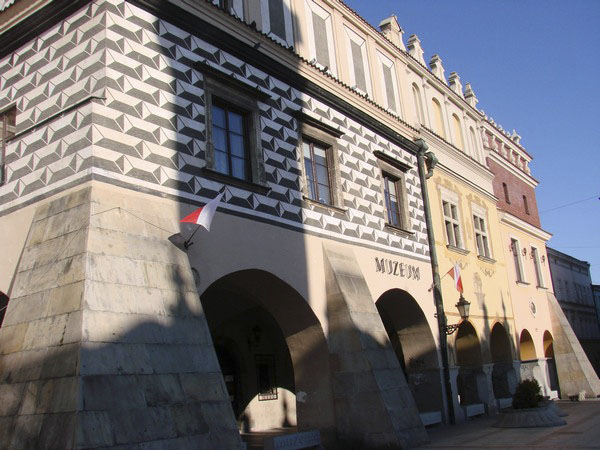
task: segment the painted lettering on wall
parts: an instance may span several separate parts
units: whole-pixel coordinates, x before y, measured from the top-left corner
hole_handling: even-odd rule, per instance
[[[375,268],[376,272],[409,279],[420,280],[420,268],[406,263],[385,258],[381,258],[375,257]]]

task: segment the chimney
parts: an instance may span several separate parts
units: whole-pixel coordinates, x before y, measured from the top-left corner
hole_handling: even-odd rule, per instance
[[[431,71],[434,75],[442,80],[446,83],[446,81],[444,73],[444,69],[443,67],[441,58],[436,54],[434,54],[431,58],[429,64]]]
[[[399,26],[396,15],[393,15],[380,22],[379,26],[381,33],[395,45],[406,52],[406,48],[403,42],[403,36],[404,30]]]
[[[420,41],[417,35],[414,34],[409,37],[408,42],[408,50],[409,54],[419,62],[425,66],[425,62],[423,56],[424,51],[421,47]]]
[[[466,83],[465,88],[464,97],[469,105],[475,109],[478,102],[478,100],[470,84],[471,83]],[[490,118],[490,122],[493,123],[493,119]]]
[[[458,94],[459,96],[463,97],[463,87],[461,83],[459,75],[455,72],[451,72],[451,73],[448,80],[449,84],[451,90]]]

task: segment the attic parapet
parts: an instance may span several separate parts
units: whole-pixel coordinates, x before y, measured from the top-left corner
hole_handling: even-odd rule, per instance
[[[420,63],[424,66],[426,65],[425,61],[423,57],[424,52],[421,46],[421,42],[416,34],[414,34],[409,37],[408,42],[408,51],[409,55],[416,59]]]
[[[532,158],[525,150],[520,143],[520,136],[514,130],[512,135],[508,133],[504,130],[490,118],[486,117],[486,121],[484,121],[482,129],[483,133],[483,139],[484,148],[493,152],[499,155],[505,160],[525,174],[531,176],[531,171],[529,167]]]
[[[466,83],[465,88],[464,97],[468,104],[474,108],[476,108],[477,102],[478,104],[478,100],[474,92],[470,83]]]
[[[447,83],[444,72],[444,69],[440,55],[435,54],[430,58],[429,66],[431,71],[434,75],[445,83]]]
[[[463,88],[459,75],[455,72],[451,72],[451,73],[448,79],[448,83],[451,90],[455,92],[458,95],[464,98],[463,92]]]
[[[406,52],[406,48],[404,44],[403,39],[404,30],[399,26],[396,15],[393,15],[385,19],[380,22],[379,26],[381,33],[395,45],[402,50]]]

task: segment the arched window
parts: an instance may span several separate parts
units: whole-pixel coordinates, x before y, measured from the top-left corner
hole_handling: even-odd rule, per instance
[[[477,148],[477,144],[475,132],[472,126],[471,128],[470,126],[469,131],[470,142],[471,148],[472,156],[476,158],[477,158],[478,153]]]
[[[425,122],[424,117],[423,109],[422,105],[420,92],[419,89],[415,83],[412,84],[413,98],[414,100],[417,119],[418,124],[422,124]]]
[[[452,119],[453,117],[454,137],[454,143],[456,147],[462,150],[465,150],[464,145],[464,141],[461,123],[459,117],[455,114],[453,114]]]
[[[443,118],[442,109],[440,103],[435,99],[432,99],[433,119],[433,123],[434,131],[440,136],[445,139],[446,137],[445,130],[443,122]]]

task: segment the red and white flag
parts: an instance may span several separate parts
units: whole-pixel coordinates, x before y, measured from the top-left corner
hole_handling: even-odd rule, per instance
[[[210,231],[210,227],[218,205],[225,192],[222,192],[202,207],[199,208],[187,216],[183,218],[180,222],[184,223],[194,223],[204,227],[208,231]]]
[[[454,267],[449,270],[447,274],[449,274],[454,280],[456,289],[461,293],[464,293],[463,288],[461,276],[460,271],[460,266],[457,264],[455,264]]]

